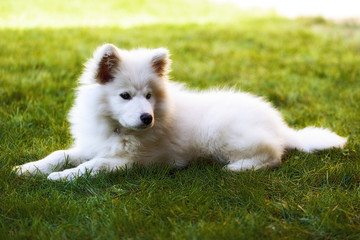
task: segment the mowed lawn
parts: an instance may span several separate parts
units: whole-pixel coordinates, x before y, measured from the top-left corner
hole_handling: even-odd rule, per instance
[[[0,2],[0,239],[246,239],[360,239],[360,140],[360,26],[353,23],[333,23],[320,18],[306,18],[291,20],[268,14],[264,15],[240,11],[233,6],[219,5],[205,1],[144,1],[94,1],[78,0],[68,4],[63,1],[35,1],[16,0]],[[290,127],[301,128],[310,125],[329,128],[343,136],[348,136],[348,142],[344,150],[334,149],[308,154],[297,151],[286,152],[281,166],[273,170],[248,171],[243,173],[230,173],[223,171],[221,165],[204,160],[191,164],[187,169],[176,171],[164,166],[137,167],[115,173],[102,173],[95,177],[83,177],[71,182],[50,182],[45,176],[19,177],[10,171],[13,166],[42,158],[53,151],[69,147],[72,142],[66,117],[74,99],[74,90],[86,60],[97,46],[109,42],[126,49],[140,47],[167,47],[173,60],[171,78],[195,89],[230,87],[263,96],[274,104],[283,114]]]

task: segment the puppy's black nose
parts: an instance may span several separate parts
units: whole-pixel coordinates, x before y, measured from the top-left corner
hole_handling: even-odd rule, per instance
[[[145,125],[149,125],[151,124],[153,119],[152,115],[147,113],[143,113],[140,117],[140,119]]]

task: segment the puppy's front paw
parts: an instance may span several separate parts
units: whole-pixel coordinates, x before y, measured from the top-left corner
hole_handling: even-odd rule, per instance
[[[60,180],[64,180],[69,181],[73,179],[78,177],[79,176],[79,172],[71,169],[69,169],[59,172],[54,172],[48,175],[47,179],[50,180],[56,181]]]
[[[18,175],[24,175],[28,176],[38,174],[46,174],[50,172],[50,166],[47,165],[38,161],[34,161],[36,162],[31,162],[21,165],[15,166],[12,170]]]
[[[17,175],[33,175],[41,172],[37,166],[35,164],[31,163],[25,163],[27,164],[19,165],[14,167],[13,170]]]
[[[52,180],[55,181],[63,179],[63,177],[61,173],[62,172],[54,172],[50,174],[49,174],[47,178],[48,180]]]

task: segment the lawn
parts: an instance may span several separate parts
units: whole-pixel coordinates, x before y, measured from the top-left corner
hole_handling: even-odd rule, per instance
[[[232,6],[200,1],[97,1],[79,0],[67,4],[63,1],[44,1],[6,0],[0,2],[0,239],[269,239],[360,239],[360,233],[360,81],[360,26],[354,23],[335,23],[319,18],[286,19],[270,14],[261,15],[255,12],[243,12]],[[173,61],[171,78],[195,89],[206,89],[214,87],[232,87],[263,96],[274,104],[283,114],[290,127],[299,128],[310,125],[327,127],[349,139],[344,151],[335,149],[309,154],[296,151],[289,152],[284,156],[282,165],[277,169],[232,173],[224,172],[221,165],[201,160],[180,171],[175,171],[163,166],[137,167],[115,173],[102,173],[95,177],[83,177],[71,182],[50,182],[43,176],[28,178],[15,176],[11,171],[12,166],[42,158],[53,151],[69,147],[72,142],[66,117],[74,98],[74,90],[86,60],[97,46],[108,41],[124,49],[139,47],[166,47],[171,51]]]

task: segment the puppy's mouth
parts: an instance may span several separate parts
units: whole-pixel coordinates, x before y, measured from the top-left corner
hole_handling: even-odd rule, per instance
[[[141,124],[141,125],[134,127],[133,130],[137,130],[140,131],[148,129],[153,127],[153,124],[145,125],[147,124]]]
[[[124,129],[126,133],[126,129],[128,131],[140,132],[145,131],[153,127],[154,126],[138,126],[134,127],[130,126],[126,126],[120,125],[120,126],[115,128],[114,131],[115,133],[120,134],[124,133]]]
[[[144,131],[153,127],[154,126],[154,122],[153,120],[151,124],[142,124],[135,126],[126,125],[122,125],[124,129],[125,128],[130,130],[139,131]]]

